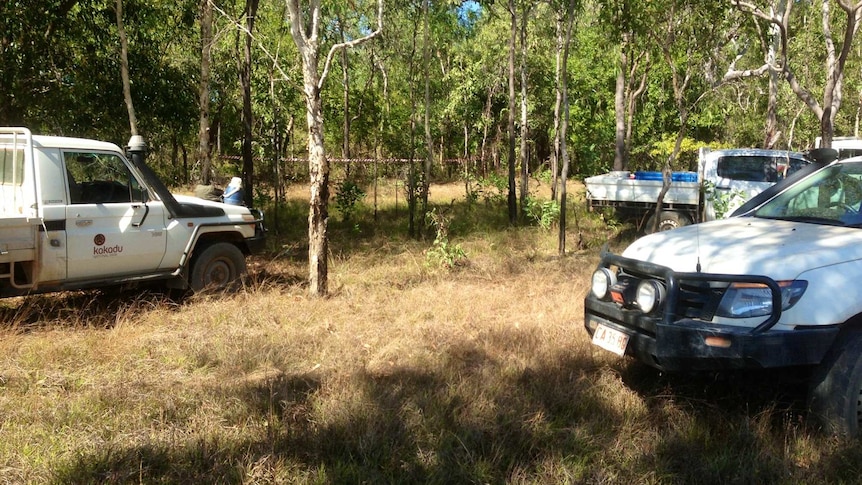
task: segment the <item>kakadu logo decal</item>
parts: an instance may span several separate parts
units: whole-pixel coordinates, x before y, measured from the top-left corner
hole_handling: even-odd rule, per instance
[[[93,253],[94,257],[113,256],[117,255],[123,251],[123,247],[119,245],[109,246],[104,246],[106,242],[106,237],[102,234],[97,234],[94,238],[94,244]]]

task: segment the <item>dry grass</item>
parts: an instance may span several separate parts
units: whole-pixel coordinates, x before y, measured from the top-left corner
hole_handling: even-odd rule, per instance
[[[0,483],[825,483],[858,481],[861,448],[808,431],[794,385],[768,376],[664,376],[593,348],[582,327],[583,298],[605,229],[582,213],[588,248],[557,258],[555,234],[531,227],[511,228],[486,222],[502,207],[480,203],[475,207],[451,206],[452,238],[467,254],[467,263],[450,270],[425,264],[430,241],[407,240],[393,211],[374,223],[366,210],[361,220],[342,225],[333,217],[332,298],[308,299],[303,283],[305,268],[301,246],[290,241],[274,244],[271,254],[252,261],[250,286],[237,294],[195,297],[177,303],[156,292],[75,293],[1,301],[0,308]],[[441,205],[464,194],[457,187],[434,188]],[[305,214],[300,211],[282,222],[300,224]]]

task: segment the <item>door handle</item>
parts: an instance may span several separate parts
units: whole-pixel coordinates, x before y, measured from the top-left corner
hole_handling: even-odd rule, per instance
[[[82,219],[80,220],[76,220],[75,224],[79,227],[86,227],[92,225],[93,221],[94,220]]]

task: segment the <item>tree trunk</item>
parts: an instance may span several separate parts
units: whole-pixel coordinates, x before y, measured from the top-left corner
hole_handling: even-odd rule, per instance
[[[567,207],[567,180],[569,169],[569,160],[567,148],[567,132],[569,116],[568,87],[567,71],[564,67],[559,78],[559,89],[563,111],[560,123],[560,153],[562,157],[562,163],[560,179],[560,216],[558,242],[558,253],[561,257],[566,253]],[[567,66],[572,31],[574,20],[574,9],[576,0],[569,0],[566,11],[565,35],[562,44],[561,62],[563,66]]]
[[[408,90],[410,102],[409,163],[407,178],[408,234],[412,237],[418,239],[418,232],[416,226],[416,213],[418,193],[417,182],[417,176],[418,172],[415,161],[416,151],[415,147],[416,143],[417,105],[415,83],[416,68],[415,63],[416,48],[418,29],[418,22],[414,22],[413,34],[411,40],[411,50],[409,58]]]
[[[509,46],[508,69],[509,100],[508,107],[508,123],[507,127],[508,143],[508,207],[509,223],[514,224],[517,220],[517,204],[515,184],[516,184],[515,175],[516,171],[515,148],[516,141],[515,126],[515,110],[516,106],[515,89],[515,55],[517,32],[517,18],[515,9],[514,0],[509,0],[508,3],[511,19]]]
[[[551,197],[553,201],[558,201],[560,178],[561,142],[561,122],[563,97],[562,86],[563,64],[564,36],[565,22],[567,19],[561,14],[556,15],[555,58],[555,96],[553,130],[554,134],[553,145],[553,151],[551,161],[552,184],[551,189]]]
[[[778,97],[778,86],[779,80],[778,73],[773,70],[769,71],[768,87],[767,108],[763,148],[768,149],[772,149],[778,141],[780,134],[778,131],[777,109]],[[777,65],[777,52],[780,47],[781,37],[780,29],[773,23],[770,27],[770,40],[767,50],[767,63],[771,65]]]
[[[315,296],[324,296],[328,294],[328,214],[329,192],[329,165],[324,146],[324,122],[319,88],[318,61],[316,45],[314,49],[305,49],[303,53],[303,67],[304,89],[307,109],[308,147],[310,186],[310,203],[308,221],[309,243],[309,292]]]
[[[429,210],[428,202],[430,187],[430,180],[434,155],[433,152],[433,141],[431,133],[430,120],[430,43],[429,20],[430,0],[424,0],[423,5],[423,22],[424,24],[423,43],[424,87],[424,127],[426,146],[426,152],[423,172],[422,185],[422,220],[425,221]]]
[[[243,162],[242,166],[243,194],[245,205],[249,207],[253,206],[254,184],[254,166],[252,146],[253,134],[253,119],[251,93],[251,75],[252,63],[251,54],[252,34],[259,0],[248,0],[246,6],[246,27],[242,66],[240,72],[243,97],[243,108],[242,113],[243,129],[242,152]]]
[[[613,170],[620,171],[625,170],[627,165],[625,140],[626,132],[626,112],[625,97],[627,82],[626,76],[628,72],[628,63],[627,54],[628,34],[624,34],[620,47],[619,65],[616,79],[615,94],[615,154],[613,166]]]
[[[201,72],[199,86],[199,129],[197,158],[201,168],[199,182],[204,185],[211,185],[210,122],[209,118],[210,102],[210,83],[213,15],[212,6],[208,0],[200,0],[201,57]]]
[[[128,56],[128,41],[125,30],[123,20],[123,5],[122,0],[116,0],[116,18],[121,48],[121,74],[124,98],[128,113],[130,126],[131,135],[138,135],[136,115],[131,95]]]
[[[529,135],[527,88],[527,26],[529,14],[529,7],[528,3],[524,2],[523,6],[520,31],[520,85],[521,119],[520,134],[521,138],[520,143],[520,157],[521,169],[520,204],[521,208],[520,212],[521,216],[525,218],[527,207],[529,172]]]
[[[309,281],[311,294],[317,296],[328,295],[328,215],[330,167],[324,149],[324,137],[322,109],[319,90],[315,89],[305,91],[308,109],[307,118],[309,133],[309,143],[310,205],[308,221],[309,225]]]

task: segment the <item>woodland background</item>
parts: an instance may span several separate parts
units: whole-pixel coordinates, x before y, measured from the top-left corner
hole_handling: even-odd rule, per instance
[[[661,167],[680,128],[680,109],[674,98],[674,73],[690,76],[686,104],[690,112],[680,166],[690,162],[692,153],[699,145],[807,149],[820,133],[819,118],[782,82],[777,86],[776,126],[767,133],[768,74],[721,84],[717,79],[730,70],[756,69],[765,62],[770,25],[732,2],[651,1],[505,2],[402,0],[385,4],[382,33],[375,40],[336,53],[321,95],[324,112],[326,153],[333,159],[423,159],[430,150],[436,160],[471,160],[469,167],[484,177],[507,164],[508,64],[510,34],[516,21],[516,84],[518,137],[526,140],[527,152],[515,155],[534,172],[548,166],[554,150],[556,72],[560,19],[573,21],[567,65],[569,108],[567,142],[572,176],[586,176],[613,168],[617,125],[614,97],[621,72],[626,86],[626,165],[633,169]],[[209,140],[216,176],[228,177],[240,171],[243,137],[243,51],[250,40],[251,127],[254,170],[260,182],[272,186],[276,177],[304,179],[307,138],[302,74],[296,47],[290,37],[285,2],[249,0],[201,1],[191,0],[56,0],[37,2],[9,1],[0,4],[0,125],[28,125],[34,132],[101,138],[124,144],[129,134],[128,114],[123,97],[117,11],[120,4],[128,43],[131,90],[140,130],[152,148],[151,164],[171,182],[187,185],[201,177],[199,145],[203,11],[212,8],[212,56],[208,92]],[[828,50],[824,40],[823,9],[831,4],[833,28],[839,35],[847,20],[836,2],[795,1],[789,21],[787,62],[797,80],[819,98],[826,80]],[[321,51],[371,32],[376,22],[376,2],[332,0],[321,6]],[[844,104],[835,116],[835,135],[855,134],[862,100],[862,55],[857,41],[848,55],[843,82]],[[665,61],[664,50],[678,60],[674,66]],[[775,6],[761,1],[763,12]]]

